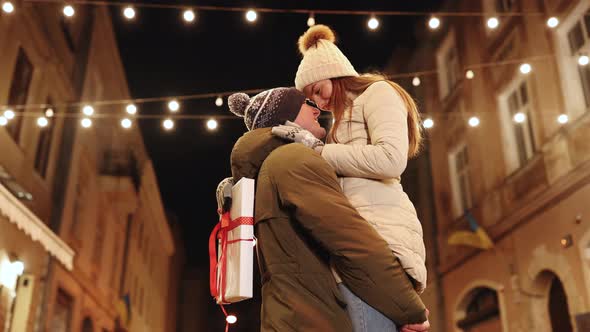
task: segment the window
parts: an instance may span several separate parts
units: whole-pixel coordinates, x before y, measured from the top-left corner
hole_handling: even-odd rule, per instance
[[[509,12],[514,10],[515,8],[516,0],[495,0],[495,5],[496,11],[501,12]]]
[[[481,287],[474,290],[472,297],[469,301],[466,308],[466,315],[464,319],[460,320],[457,324],[460,328],[467,332],[486,331],[500,331],[501,329],[499,317],[500,314],[498,296],[496,291],[489,288]]]
[[[527,81],[525,80],[512,85],[505,94],[505,96],[501,102],[501,114],[503,135],[508,172],[511,173],[516,170],[525,165],[528,160],[532,158],[535,152],[535,145],[533,131],[533,127],[530,96]]]
[[[453,195],[454,217],[456,218],[462,215],[468,209],[472,206],[472,201],[470,185],[470,180],[469,159],[467,147],[464,143],[449,154],[449,163],[451,175],[451,184]]]
[[[53,316],[51,318],[50,331],[61,332],[70,332],[70,325],[72,314],[73,301],[71,297],[61,289],[58,289],[56,296],[56,300],[55,305]]]
[[[45,178],[46,176],[49,159],[51,148],[52,139],[54,130],[54,120],[49,118],[49,123],[45,128],[41,128],[40,131],[35,158],[35,169],[41,176]],[[52,101],[49,99],[46,104],[51,105],[45,110],[44,110],[42,115],[44,115],[45,111],[50,109],[55,112],[55,108],[52,106]]]
[[[10,105],[22,105],[26,104],[29,89],[32,78],[33,70],[32,64],[22,48],[20,48],[18,54],[10,88],[8,103]],[[23,122],[23,116],[17,116],[10,121],[6,127],[8,131],[15,141],[19,143],[19,138]]]
[[[451,33],[443,42],[437,54],[437,63],[439,74],[439,86],[441,99],[443,99],[449,95],[453,91],[461,76],[461,70],[457,51],[454,40],[453,35]]]
[[[572,57],[572,60],[574,64],[578,69],[579,78],[581,82],[581,87],[583,91],[585,104],[586,108],[590,106],[590,66],[577,66],[577,59],[579,54],[590,52],[590,9],[567,31],[567,40]]]

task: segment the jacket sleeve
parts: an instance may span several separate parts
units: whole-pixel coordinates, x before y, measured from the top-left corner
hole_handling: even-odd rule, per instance
[[[326,144],[323,149],[322,155],[340,176],[369,178],[374,179],[386,179],[400,177],[407,165],[409,144],[408,142],[407,109],[400,95],[386,82],[379,82],[372,84],[359,98],[364,98],[363,107],[364,118],[368,132],[370,144],[364,145]]]
[[[289,144],[275,150],[266,160],[265,165],[270,182],[274,186],[282,205],[291,212],[304,231],[313,238],[330,253],[336,268],[346,285],[357,295],[398,324],[421,323],[426,320],[425,308],[400,264],[384,241],[377,233],[358,213],[350,204],[340,189],[336,175],[333,170],[320,155],[299,144]]]

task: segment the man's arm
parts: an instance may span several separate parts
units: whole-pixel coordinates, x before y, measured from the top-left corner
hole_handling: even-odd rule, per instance
[[[421,323],[426,320],[425,308],[400,264],[384,241],[378,234],[358,213],[350,204],[342,192],[333,169],[326,163],[320,155],[299,144],[289,144],[275,150],[266,160],[264,167],[284,206],[294,212],[294,216],[307,232],[331,253],[336,267],[345,284],[357,295],[398,324]]]

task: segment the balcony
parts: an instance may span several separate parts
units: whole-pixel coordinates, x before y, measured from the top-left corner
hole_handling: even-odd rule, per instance
[[[100,168],[100,174],[103,175],[123,177],[130,177],[136,191],[137,192],[141,184],[141,175],[139,162],[134,153],[130,150],[108,150],[104,152]]]

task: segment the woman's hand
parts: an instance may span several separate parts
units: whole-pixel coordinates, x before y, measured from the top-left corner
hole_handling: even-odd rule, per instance
[[[424,322],[420,324],[409,324],[402,326],[400,332],[425,332],[429,331],[430,327],[430,324],[428,319],[429,313],[428,309],[426,309],[426,314],[427,320]]]
[[[280,125],[272,128],[272,134],[276,136],[291,142],[300,143],[314,150],[319,153],[322,151],[324,144],[321,140],[315,137],[312,133],[305,129],[297,126],[285,125]]]

